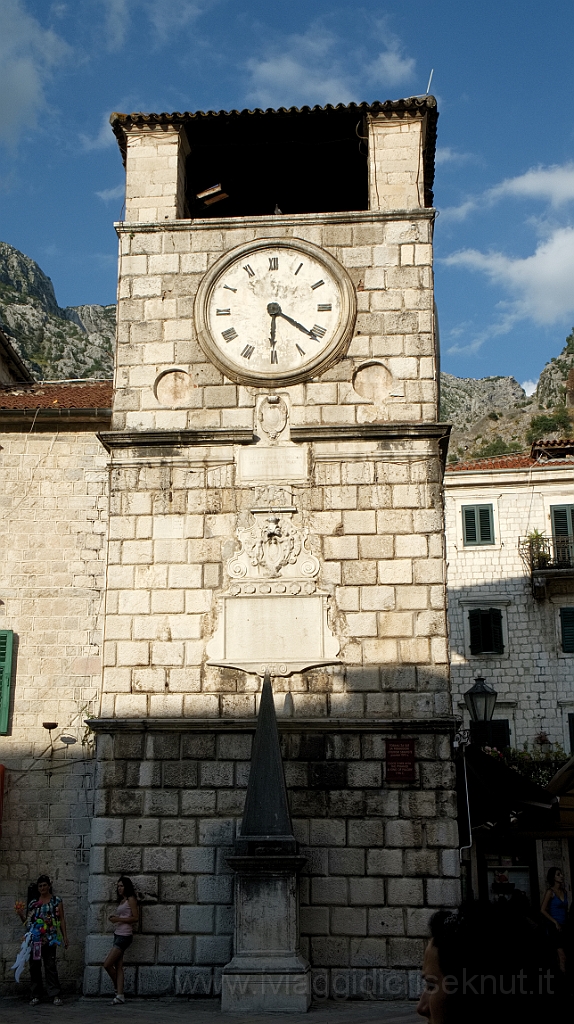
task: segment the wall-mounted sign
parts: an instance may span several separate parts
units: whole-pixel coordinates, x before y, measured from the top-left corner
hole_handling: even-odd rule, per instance
[[[403,740],[386,740],[386,782],[412,782],[416,780],[415,759],[415,742],[413,738]]]

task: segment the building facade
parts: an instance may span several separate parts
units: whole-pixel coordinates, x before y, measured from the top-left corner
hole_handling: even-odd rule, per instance
[[[108,991],[101,965],[110,943],[107,921],[118,873],[130,873],[142,895],[142,924],[126,959],[130,990],[143,995],[216,993],[221,969],[231,958],[233,926],[232,872],[227,861],[242,813],[262,674],[271,673],[293,824],[306,863],[299,886],[301,952],[311,963],[315,993],[386,998],[409,994],[417,982],[428,919],[434,908],[456,905],[459,891],[446,617],[442,477],[448,428],[438,422],[437,359],[432,276],[432,184],[437,105],[431,97],[382,104],[295,111],[123,116],[111,119],[126,165],[126,220],[117,226],[120,248],[116,369],[111,429],[100,430],[96,457],[108,525],[93,591],[102,595],[103,663],[97,710],[81,708],[97,744],[88,893],[85,993]],[[70,693],[69,667],[60,654],[53,664],[62,693]],[[21,636],[28,625],[15,611],[9,624]],[[19,669],[13,682],[15,713],[22,695]],[[11,743],[26,748],[15,716]],[[325,154],[340,173],[325,175]],[[42,860],[42,869],[57,870],[55,857]],[[36,717],[33,742],[37,751],[41,726]]]
[[[574,754],[574,547],[571,514],[574,503],[574,468],[571,441],[535,443],[532,453],[471,461],[450,466],[445,478],[445,509],[452,691],[454,711],[470,726],[463,693],[481,676],[498,694],[488,741],[500,750],[508,746],[540,757],[558,751]],[[469,856],[469,883],[475,895],[493,897],[492,881],[507,877],[536,905],[545,891],[548,867],[561,867],[570,886],[574,832],[559,816],[530,824],[515,811],[495,830],[477,829]]]

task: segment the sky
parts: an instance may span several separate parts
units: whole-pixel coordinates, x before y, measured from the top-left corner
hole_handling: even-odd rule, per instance
[[[443,370],[465,378],[512,374],[531,391],[544,364],[560,351],[574,323],[574,11],[572,0],[484,0],[479,4],[448,0],[421,3],[324,0],[91,0],[2,0],[0,7],[0,238],[34,258],[52,279],[60,305],[115,302],[117,243],[113,222],[121,218],[124,170],[108,120],[111,112],[234,109],[393,99],[425,93],[432,68],[432,89],[440,110],[434,203],[439,211],[435,236],[436,295],[439,313]]]

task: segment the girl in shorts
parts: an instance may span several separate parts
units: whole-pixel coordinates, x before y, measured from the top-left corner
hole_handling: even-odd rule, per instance
[[[114,926],[113,945],[103,965],[114,985],[115,993],[112,1005],[120,1005],[125,1002],[124,989],[124,976],[123,961],[124,953],[133,941],[133,925],[138,922],[139,915],[134,886],[130,878],[122,875],[119,879],[117,885],[117,898],[119,904],[115,913],[110,916],[109,920]]]

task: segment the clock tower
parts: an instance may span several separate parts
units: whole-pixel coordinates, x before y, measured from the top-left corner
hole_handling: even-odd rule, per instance
[[[110,460],[110,515],[102,707],[94,728],[100,768],[93,833],[86,993],[106,990],[100,967],[114,882],[120,872],[131,875],[142,895],[142,928],[125,959],[130,985],[138,995],[218,993],[222,968],[233,956],[233,873],[228,861],[242,817],[263,676],[271,677],[292,825],[305,865],[299,877],[299,949],[310,964],[314,995],[391,998],[413,994],[432,910],[458,903],[459,891],[445,606],[442,477],[449,428],[438,421],[438,358],[432,271],[432,190],[437,114],[434,97],[416,97],[398,101],[319,108],[162,114],[114,114],[111,120],[126,167],[126,219],[116,225],[120,247],[115,393],[112,430],[100,435]]]

